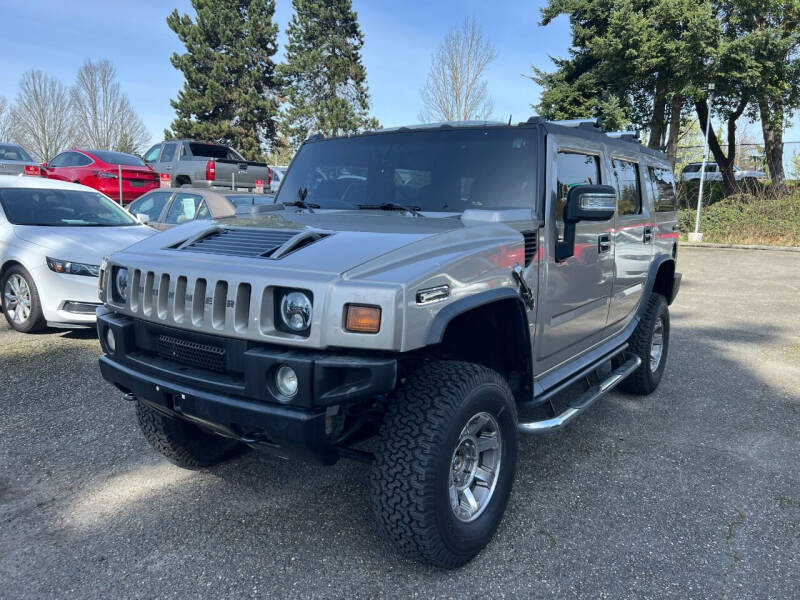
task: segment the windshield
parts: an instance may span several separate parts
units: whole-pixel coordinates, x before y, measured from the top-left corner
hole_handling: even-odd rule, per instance
[[[275,202],[296,202],[301,189],[305,202],[324,208],[356,208],[360,205],[400,204],[425,211],[456,212],[473,209],[534,208],[536,160],[533,130],[510,128],[495,128],[434,130],[365,135],[357,137],[325,140],[307,143],[301,148],[284,178]]]
[[[189,144],[191,155],[195,157],[235,160],[245,160],[234,150],[226,146],[196,142],[190,142]]]
[[[0,160],[9,160],[33,162],[32,157],[20,146],[12,144],[0,144]]]
[[[9,222],[16,225],[55,226],[128,226],[137,224],[136,220],[112,201],[100,193],[76,190],[16,188],[0,189],[0,203]]]
[[[90,153],[94,155],[102,161],[111,164],[127,166],[146,166],[143,160],[133,155],[118,152],[106,151],[90,151]]]

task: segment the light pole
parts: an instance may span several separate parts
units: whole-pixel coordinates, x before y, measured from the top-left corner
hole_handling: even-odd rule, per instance
[[[702,233],[699,232],[700,219],[705,175],[705,170],[708,159],[709,147],[709,135],[711,120],[711,109],[713,102],[713,96],[715,88],[715,83],[708,83],[707,120],[705,131],[703,158],[700,176],[700,181],[698,195],[697,209],[695,229],[694,233],[689,233],[689,242],[702,242]]]

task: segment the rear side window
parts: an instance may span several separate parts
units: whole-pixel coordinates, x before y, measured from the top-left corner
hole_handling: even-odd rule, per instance
[[[641,214],[642,210],[642,199],[639,175],[639,165],[636,163],[615,158],[612,160],[617,186],[619,196],[618,207],[618,215],[630,215]]]
[[[232,149],[226,146],[196,142],[189,142],[189,148],[192,156],[196,157],[222,159],[239,160],[244,160],[241,156]]]
[[[169,162],[174,160],[177,143],[167,143],[164,147],[160,160],[160,162]]]
[[[677,210],[677,198],[674,187],[674,179],[672,171],[663,167],[648,167],[651,188],[656,212],[671,212]]]
[[[70,161],[69,166],[77,166],[75,167],[83,166],[87,166],[93,163],[92,159],[85,155],[81,153],[71,153]]]
[[[180,193],[175,196],[166,218],[166,223],[171,224],[178,224],[194,220],[200,205],[203,201],[202,197],[198,195]]]
[[[556,221],[559,228],[563,226],[563,214],[569,191],[573,186],[585,184],[596,185],[601,184],[600,175],[599,160],[597,156],[571,152],[559,151],[557,159],[557,192]]]

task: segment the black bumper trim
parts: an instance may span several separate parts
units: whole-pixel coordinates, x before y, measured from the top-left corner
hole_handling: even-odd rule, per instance
[[[100,356],[99,365],[103,377],[124,391],[170,416],[194,422],[225,435],[246,441],[280,447],[286,454],[331,465],[339,458],[336,449],[328,443],[325,433],[325,411],[310,411],[281,406],[256,403],[195,389],[141,373],[117,363],[107,356]]]

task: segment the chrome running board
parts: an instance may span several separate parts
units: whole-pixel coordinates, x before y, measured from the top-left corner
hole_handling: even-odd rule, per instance
[[[604,380],[598,384],[591,387],[579,397],[574,400],[564,412],[552,418],[540,421],[522,422],[518,424],[518,428],[521,433],[536,434],[554,431],[563,427],[620,383],[641,365],[641,360],[639,356],[630,355],[624,363],[616,369]]]

